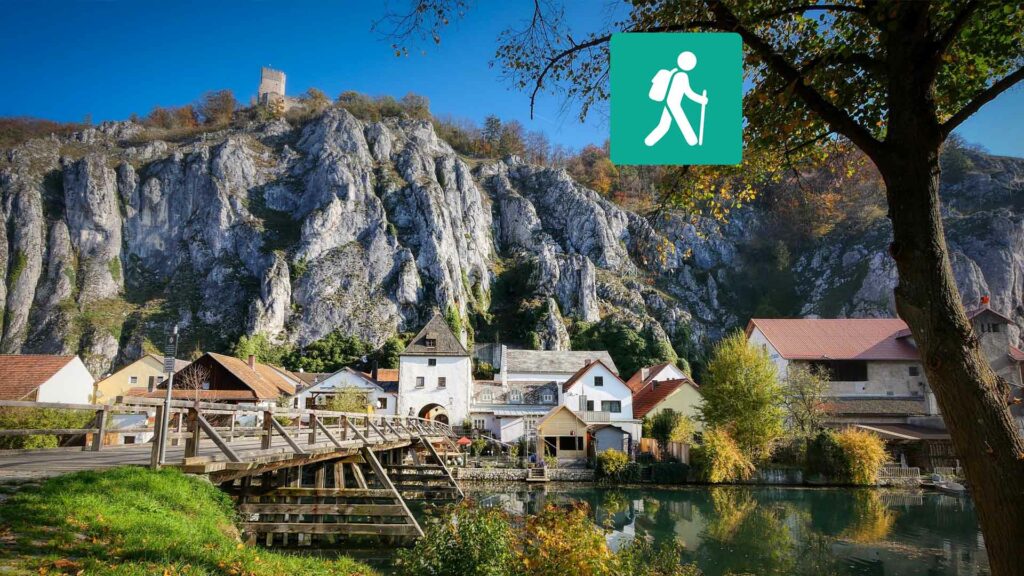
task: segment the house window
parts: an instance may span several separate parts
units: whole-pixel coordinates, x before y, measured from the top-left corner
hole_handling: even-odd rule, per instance
[[[909,376],[914,377],[918,376],[919,374],[919,367],[915,366],[911,366],[908,368]]]
[[[553,395],[549,392],[545,392],[542,396],[542,401],[545,403],[549,403],[553,402]]]
[[[481,430],[485,428],[485,421],[482,419],[474,419],[473,421],[473,425],[475,429]]]
[[[377,409],[379,409],[383,410],[388,408],[388,401],[387,397],[378,397],[377,400]]]
[[[586,403],[586,410],[589,411],[593,411],[594,409],[594,401],[589,399]]]
[[[129,384],[136,385],[138,382],[138,377],[136,376],[130,376],[129,379]]]
[[[428,358],[428,366],[436,366],[437,362],[438,361],[434,358],[430,358],[429,360]]]
[[[603,386],[603,376],[595,376],[594,379],[594,386],[598,387]]]
[[[606,412],[617,413],[621,413],[621,401],[601,401],[601,410]]]
[[[432,338],[425,338],[424,343],[425,347],[432,347],[430,348],[436,347],[436,339]]]
[[[445,388],[446,386],[446,377],[439,377],[438,380],[438,388]]]
[[[999,333],[999,323],[981,323],[981,329],[982,333]]]
[[[515,403],[522,402],[522,392],[519,390],[511,390],[509,394],[509,401]]]
[[[810,363],[812,370],[828,375],[832,381],[849,382],[864,382],[868,380],[867,362],[860,360],[836,360],[834,361],[818,361]]]
[[[481,393],[481,401],[484,402],[490,402],[493,400],[493,396],[491,391],[489,390],[485,390],[485,391]]]
[[[421,376],[417,376],[419,377],[416,377],[416,381],[415,387],[418,388],[424,388],[425,386],[425,378]]]
[[[583,440],[582,436],[562,436],[558,438],[558,449],[561,451],[583,451]]]

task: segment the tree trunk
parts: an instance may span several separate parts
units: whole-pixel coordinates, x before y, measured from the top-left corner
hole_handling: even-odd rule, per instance
[[[875,158],[885,180],[893,230],[893,244],[889,247],[900,275],[895,294],[897,313],[910,326],[930,385],[935,394],[951,436],[956,455],[963,463],[984,536],[993,576],[1019,575],[1024,568],[1024,444],[1009,410],[1011,395],[1009,384],[995,374],[981,350],[978,339],[966,315],[952,273],[940,211],[938,154],[940,140],[927,128],[894,134],[884,158]]]

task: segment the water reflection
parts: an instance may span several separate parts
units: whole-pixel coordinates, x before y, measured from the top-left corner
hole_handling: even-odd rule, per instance
[[[607,528],[608,545],[617,550],[639,535],[650,537],[657,543],[674,538],[686,545],[683,561],[696,561],[707,576],[723,576],[730,573],[775,576],[973,576],[988,575],[987,559],[970,500],[938,494],[908,491],[724,487],[697,487],[674,490],[633,490],[532,486],[526,489],[504,485],[501,490],[469,490],[467,494],[486,505],[499,506],[517,514],[534,513],[547,504],[586,500],[593,510],[595,522]]]

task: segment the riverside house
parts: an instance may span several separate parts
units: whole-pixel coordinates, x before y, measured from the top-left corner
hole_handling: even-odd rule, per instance
[[[749,344],[764,347],[778,368],[779,377],[784,380],[791,366],[802,365],[827,371],[830,376],[829,406],[831,413],[829,424],[835,426],[855,426],[875,432],[887,440],[895,458],[911,465],[929,469],[939,466],[956,466],[956,460],[937,402],[929,387],[913,337],[905,323],[897,318],[851,319],[758,319],[750,320],[746,332]],[[982,306],[970,311],[968,315],[993,368],[1012,385],[1020,387],[1023,352],[1011,344],[1010,332],[1014,325],[1012,321],[983,302]]]
[[[18,355],[0,355],[0,400],[29,401],[74,404],[89,404],[93,393],[94,379],[80,358],[76,356],[38,355],[16,354]]]

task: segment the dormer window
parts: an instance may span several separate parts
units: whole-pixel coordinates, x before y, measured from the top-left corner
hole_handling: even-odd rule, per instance
[[[489,390],[485,390],[485,391],[481,393],[481,401],[484,402],[490,402],[493,400],[493,396],[491,391]]]
[[[436,333],[429,333],[424,336],[424,346],[431,348],[437,347],[437,337]]]
[[[999,323],[981,323],[981,333],[999,333]]]
[[[603,376],[595,376],[594,379],[594,385],[595,387],[599,387],[603,386],[604,380],[603,381]]]
[[[510,402],[519,403],[517,402],[522,402],[522,392],[519,390],[511,390],[509,394],[509,398]]]
[[[549,392],[545,392],[542,396],[542,401],[545,403],[549,403],[553,402],[553,395]]]

